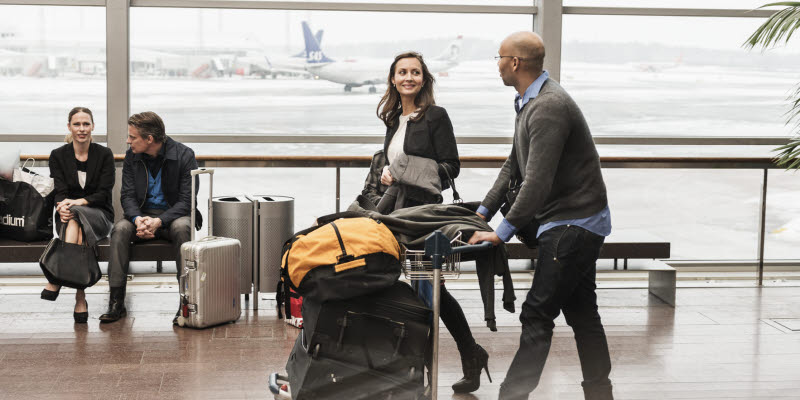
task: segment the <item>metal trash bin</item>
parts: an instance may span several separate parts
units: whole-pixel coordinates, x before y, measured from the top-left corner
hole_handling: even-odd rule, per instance
[[[258,282],[259,292],[266,293],[275,293],[277,285],[280,279],[280,267],[283,244],[294,234],[294,198],[286,196],[260,195],[247,196],[258,204],[258,233],[259,253],[258,258],[259,272],[255,282]]]
[[[237,196],[221,196],[213,197],[212,203],[213,213],[213,231],[209,235],[238,239],[241,243],[241,267],[240,274],[241,278],[240,293],[248,295],[253,291],[253,256],[254,216],[253,212],[254,202],[245,195]]]

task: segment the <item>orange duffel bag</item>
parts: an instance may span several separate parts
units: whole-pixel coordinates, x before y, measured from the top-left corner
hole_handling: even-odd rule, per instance
[[[390,287],[397,281],[401,272],[400,247],[392,232],[381,222],[368,218],[343,218],[298,232],[283,247],[281,278],[285,289],[292,288],[300,295],[320,302],[345,299],[360,296]]]

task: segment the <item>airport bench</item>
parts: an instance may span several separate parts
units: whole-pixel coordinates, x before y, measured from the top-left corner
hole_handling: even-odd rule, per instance
[[[660,260],[670,258],[670,242],[606,242],[601,249],[599,259],[613,260],[613,265],[610,269],[603,266],[598,266],[598,271],[606,272],[627,271],[648,272],[648,290],[651,294],[674,307],[676,294],[676,269]],[[509,259],[530,259],[535,271],[535,263],[538,253],[536,249],[531,249],[521,243],[506,243]]]
[[[0,263],[10,263],[14,262],[18,263],[37,262],[49,242],[50,241],[23,242],[6,239],[0,239]],[[157,262],[157,270],[161,273],[163,261],[174,261],[174,255],[171,243],[165,240],[158,239],[132,245],[130,256],[131,261],[153,261]],[[109,239],[107,238],[98,243],[98,253],[99,261],[108,261],[109,257]]]

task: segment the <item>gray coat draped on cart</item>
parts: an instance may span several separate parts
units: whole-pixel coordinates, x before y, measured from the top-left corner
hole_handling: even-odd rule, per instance
[[[489,225],[471,210],[461,205],[431,204],[400,209],[386,215],[377,212],[373,204],[361,196],[358,200],[349,206],[348,211],[380,221],[390,229],[400,242],[412,249],[420,249],[424,247],[424,239],[435,230],[441,230],[447,237],[453,239],[460,231],[463,238],[469,238],[473,232],[490,230]],[[510,312],[515,312],[514,302],[515,298],[513,284],[508,266],[508,255],[504,244],[484,252],[463,254],[462,261],[475,260],[481,295],[484,306],[484,317],[487,324],[492,330],[496,330],[496,318],[494,310],[494,275],[503,276],[503,308]]]

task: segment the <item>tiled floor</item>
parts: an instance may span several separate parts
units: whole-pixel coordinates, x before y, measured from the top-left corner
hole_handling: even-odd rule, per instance
[[[129,317],[116,323],[100,325],[97,317],[104,311],[107,295],[102,287],[93,288],[88,297],[91,321],[86,325],[75,325],[72,320],[73,292],[65,289],[56,303],[38,299],[38,287],[30,286],[0,291],[0,399],[126,399],[175,398],[272,399],[267,389],[268,372],[282,371],[298,330],[276,319],[272,302],[261,300],[259,312],[246,311],[237,323],[204,330],[179,329],[170,325],[177,299],[175,285],[141,286],[132,285],[128,299]],[[747,399],[800,398],[800,332],[789,330],[782,322],[800,318],[800,287],[776,287],[772,288],[678,288],[678,307],[670,308],[640,289],[602,289],[598,291],[602,317],[608,334],[614,368],[611,376],[617,399]],[[516,348],[520,329],[517,316],[498,309],[498,333],[484,327],[478,290],[467,285],[453,284],[450,291],[462,302],[478,342],[490,352],[489,367],[495,383],[489,383],[484,374],[481,388],[472,395],[454,396],[449,386],[460,377],[460,361],[452,340],[442,328],[439,398],[493,400]],[[582,399],[580,368],[571,331],[559,317],[551,352],[542,381],[532,399]],[[525,290],[518,290],[517,298],[524,298]]]

